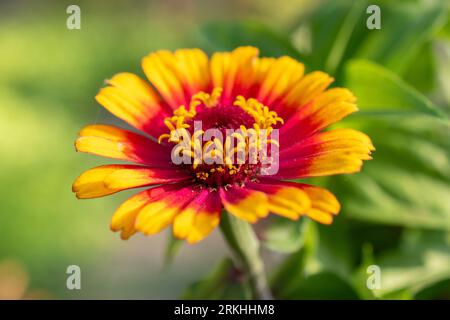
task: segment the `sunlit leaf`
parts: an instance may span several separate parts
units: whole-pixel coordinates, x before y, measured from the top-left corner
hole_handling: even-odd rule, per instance
[[[407,112],[410,113],[421,113],[443,117],[442,112],[433,105],[429,100],[403,81],[402,79],[390,71],[381,66],[366,60],[352,60],[347,63],[345,70],[345,83],[348,88],[351,89],[358,99],[358,105],[361,111],[359,114],[370,113],[374,114]]]
[[[447,105],[446,110],[447,114],[450,114],[450,34],[447,39],[443,40],[436,41],[434,45],[434,51],[436,56],[436,60],[438,76],[439,87],[438,89],[441,93],[444,100],[443,103]]]

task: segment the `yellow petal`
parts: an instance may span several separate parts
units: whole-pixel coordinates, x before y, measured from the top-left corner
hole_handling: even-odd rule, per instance
[[[143,207],[136,220],[135,224],[135,228],[147,235],[157,233],[172,223],[174,219],[192,199],[194,199],[198,192],[194,191],[191,187],[186,187],[178,190],[170,191],[158,198],[153,200]]]
[[[332,83],[334,79],[327,74],[319,71],[315,71],[304,76],[290,91],[285,98],[285,102],[288,107],[292,107],[297,108],[305,105],[321,93]]]
[[[162,167],[166,167],[170,165],[170,155],[166,148],[147,138],[138,134],[115,127],[106,125],[91,125],[81,129],[80,136],[76,141],[75,146],[77,151],[95,154],[106,157],[129,161],[152,165],[157,165]]]
[[[333,216],[338,214],[340,210],[340,205],[337,199],[332,193],[325,189],[319,187],[308,185],[302,185],[301,187],[308,195],[311,200],[312,207],[305,214],[312,219],[319,222],[323,224],[331,224],[333,220]]]
[[[275,99],[280,98],[302,78],[304,73],[304,65],[289,57],[285,56],[277,59],[271,64],[266,73],[260,87],[258,95],[258,100],[266,105],[270,105]]]
[[[127,239],[137,231],[134,226],[136,218],[140,211],[150,199],[149,193],[150,191],[146,190],[136,195],[135,195],[123,203],[115,212],[112,218],[111,225],[111,230],[116,232],[121,230],[121,239]]]
[[[272,194],[268,195],[269,199],[269,205],[270,211],[277,214],[293,220],[297,219],[309,209],[311,205],[311,201],[306,193],[300,189],[291,187],[280,187],[279,190]]]
[[[219,52],[212,55],[211,62],[211,69],[212,83],[214,87],[221,87],[223,90],[221,98],[227,102],[233,102],[236,95],[241,94],[252,85],[255,72],[254,66],[256,62],[259,51],[257,48],[249,46],[245,46],[243,47],[239,47],[231,52]]]
[[[312,219],[320,223],[328,225],[332,223],[333,222],[333,218],[332,215],[322,211],[313,208],[309,210],[308,209],[307,215]]]
[[[181,49],[174,52],[163,50],[152,53],[145,57],[142,62],[142,66],[145,74],[168,104],[174,109],[182,105],[187,106],[191,96],[197,92],[206,90],[210,86],[209,65],[209,61],[207,55],[202,51],[198,49]]]
[[[96,100],[109,111],[116,116],[138,129],[148,133],[153,136],[159,136],[165,128],[163,121],[168,114],[158,96],[150,86],[143,80],[134,74],[128,73],[119,73],[107,82],[110,86],[104,88],[96,95]]]
[[[189,243],[195,243],[205,238],[219,224],[220,220],[221,206],[220,199],[216,191],[203,190],[191,203],[186,206],[179,215],[175,218],[173,226],[173,232],[176,237],[180,239],[185,239]]]
[[[107,176],[116,171],[122,166],[118,165],[109,165],[95,168],[88,170],[81,174],[75,181],[72,186],[72,191],[76,193],[77,198],[83,199],[101,197],[107,195],[112,194],[118,191],[117,189],[109,188],[105,185],[104,181]]]
[[[268,197],[262,192],[236,187],[231,187],[226,190],[221,188],[220,192],[221,198],[224,206],[227,211],[241,219],[249,222],[254,223],[260,218],[267,216],[269,211]]]

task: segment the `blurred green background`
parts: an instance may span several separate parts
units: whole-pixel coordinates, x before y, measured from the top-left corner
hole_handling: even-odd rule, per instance
[[[272,288],[276,297],[290,299],[319,298],[374,298],[425,299],[450,298],[450,134],[448,120],[450,112],[450,41],[449,2],[435,0],[375,1],[381,8],[382,30],[366,29],[368,1],[268,1],[264,0],[202,1],[169,0],[165,1],[39,1],[1,1],[0,6],[0,139],[1,161],[0,184],[0,292],[18,292],[16,297],[71,299],[88,298],[245,298],[241,277],[227,258],[229,252],[217,232],[196,246],[184,245],[172,241],[168,233],[150,237],[136,236],[125,242],[109,230],[110,217],[117,206],[135,191],[90,201],[77,201],[71,190],[71,183],[84,170],[109,161],[75,152],[73,144],[79,129],[89,123],[119,123],[93,100],[105,79],[118,72],[129,71],[141,74],[140,59],[151,51],[163,48],[199,47],[209,51],[230,50],[239,45],[257,45],[265,56],[289,55],[304,62],[309,70],[325,70],[336,78],[336,85],[347,86],[355,92],[361,112],[343,122],[342,126],[358,128],[371,136],[377,149],[372,162],[366,164],[361,174],[314,180],[334,191],[342,202],[343,211],[330,228],[306,221],[294,222],[271,218],[257,225],[256,230],[262,242]],[[66,267],[73,264],[80,265],[82,274],[82,290],[66,289]],[[367,265],[380,265],[383,285],[377,290],[366,289]],[[66,9],[72,3],[81,7],[81,30],[68,30]]]

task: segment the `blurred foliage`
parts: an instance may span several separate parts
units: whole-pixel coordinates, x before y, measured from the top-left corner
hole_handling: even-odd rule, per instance
[[[244,299],[248,297],[248,291],[244,284],[243,275],[234,266],[233,262],[229,259],[224,259],[215,267],[207,277],[191,285],[180,298],[185,299],[212,299],[210,300],[219,299]]]
[[[367,60],[349,60],[346,65],[344,75],[344,83],[358,98],[358,105],[362,113],[368,113],[372,112],[393,114],[397,112],[404,115],[408,113],[422,113],[445,117],[430,101],[405,83],[398,76],[387,69]]]
[[[138,238],[125,242],[109,230],[110,218],[116,207],[134,192],[92,201],[81,201],[76,199],[71,191],[72,181],[86,169],[110,162],[106,159],[75,153],[74,141],[79,130],[88,123],[111,123],[115,120],[93,100],[107,78],[120,71],[135,72],[142,75],[140,60],[146,54],[159,48],[172,48],[189,46],[189,31],[193,24],[189,15],[184,19],[167,20],[173,15],[171,7],[153,3],[141,4],[120,3],[112,4],[108,1],[85,1],[80,4],[82,11],[82,30],[67,30],[66,25],[66,7],[73,2],[61,1],[1,1],[0,6],[0,143],[2,170],[0,170],[0,263],[5,259],[13,259],[24,265],[28,272],[31,288],[44,288],[55,298],[173,298],[183,291],[180,285],[191,281],[208,269],[208,261],[217,259],[214,254],[190,262],[193,268],[188,270],[179,265],[162,274],[161,268],[163,264],[161,250],[163,238]],[[65,286],[67,265],[78,264],[82,271],[82,291],[69,291]],[[198,257],[200,252],[191,251]]]
[[[240,270],[227,258],[211,269],[216,256],[224,255],[220,245],[212,242],[188,248],[170,237],[165,254],[159,248],[162,242],[134,239],[124,243],[108,230],[109,219],[115,207],[131,193],[89,202],[77,201],[69,189],[73,179],[85,169],[101,164],[101,159],[74,153],[73,142],[77,132],[85,123],[110,122],[112,118],[95,103],[93,98],[105,79],[120,71],[140,72],[139,61],[146,53],[160,48],[199,47],[209,51],[230,50],[239,45],[257,45],[264,56],[288,55],[305,63],[307,70],[324,70],[336,77],[335,85],[350,87],[358,97],[360,111],[339,125],[363,130],[373,139],[376,151],[361,173],[312,181],[333,190],[342,204],[343,210],[332,226],[322,226],[305,219],[295,222],[273,217],[255,227],[263,246],[271,287],[276,298],[295,299],[315,298],[364,299],[425,299],[450,298],[450,130],[448,120],[450,113],[450,28],[448,0],[369,1],[382,7],[382,30],[367,30],[366,23],[368,1],[319,1],[308,7],[301,1],[200,1],[188,2],[172,0],[165,2],[111,4],[107,1],[83,2],[82,31],[70,31],[65,28],[65,1],[22,7],[13,1],[1,3],[0,38],[0,145],[3,169],[0,173],[1,214],[0,219],[0,260],[11,256],[27,266],[31,288],[42,288],[58,298],[175,297],[186,283],[209,271],[208,275],[188,288],[182,297],[192,299],[239,299],[249,296]],[[65,290],[65,268],[72,263],[80,264],[89,276],[79,294]],[[381,290],[369,290],[366,285],[367,265],[378,264],[383,272]],[[156,269],[146,270],[144,262],[161,261]],[[133,256],[133,245],[146,257]],[[157,257],[166,258],[166,265]]]
[[[297,221],[292,221],[275,216],[274,217],[270,217],[266,227],[261,233],[261,240],[264,246],[271,250],[284,253],[291,253],[299,250],[305,244],[305,233],[304,231],[308,226],[309,221],[301,219]]]
[[[361,173],[315,180],[335,192],[342,204],[342,212],[330,228],[305,221],[294,223],[276,219],[260,228],[260,236],[266,248],[283,258],[270,269],[272,290],[277,298],[290,299],[376,299],[449,298],[450,264],[450,148],[449,101],[448,96],[450,79],[449,30],[449,3],[444,1],[375,1],[381,8],[382,30],[369,30],[365,27],[367,0],[355,1],[325,1],[314,10],[287,24],[284,29],[272,30],[252,21],[225,24],[219,21],[203,26],[201,39],[208,48],[226,50],[245,43],[259,45],[262,55],[274,56],[289,55],[304,62],[308,70],[326,70],[335,76],[335,85],[349,87],[358,98],[359,112],[338,125],[360,129],[372,138],[376,149],[373,160],[366,164]],[[369,265],[378,265],[381,269],[381,288],[370,290],[366,284]]]

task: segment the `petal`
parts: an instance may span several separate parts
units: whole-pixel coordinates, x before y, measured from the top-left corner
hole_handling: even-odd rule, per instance
[[[144,206],[150,202],[160,198],[164,194],[180,187],[176,185],[164,185],[164,186],[148,189],[137,194],[127,200],[117,209],[112,218],[111,225],[111,230],[116,232],[121,230],[121,239],[127,239],[137,231],[135,224],[136,218]]]
[[[316,71],[306,75],[292,87],[286,95],[282,102],[277,106],[273,107],[277,114],[286,120],[297,110],[305,106],[319,95],[332,83],[334,79],[324,72]]]
[[[184,49],[178,50],[174,53],[166,50],[161,50],[150,54],[142,59],[142,67],[147,77],[165,100],[174,110],[182,105],[188,106],[190,100],[190,96],[200,91],[205,91],[210,86],[209,73],[209,65],[208,58],[204,52],[198,49]]]
[[[340,205],[338,201],[332,193],[325,189],[319,187],[303,184],[299,185],[308,195],[311,200],[311,207],[306,213],[307,216],[314,220],[323,224],[331,224],[333,220],[333,216],[338,214],[340,210]]]
[[[260,218],[267,216],[269,212],[269,205],[267,196],[263,192],[257,191],[235,186],[232,186],[226,189],[222,188],[220,190],[220,196],[225,209],[230,213],[243,220],[253,223],[257,221]]]
[[[166,131],[166,127],[163,121],[169,114],[170,109],[161,102],[159,97],[147,83],[136,75],[129,73],[119,73],[106,82],[110,85],[102,89],[95,98],[104,107],[113,114],[136,128],[156,137]]]
[[[369,137],[361,132],[350,129],[337,129],[314,135],[280,152],[280,168],[278,172],[275,176],[279,178],[290,179],[318,176],[358,172],[361,168],[363,160],[371,160],[370,155],[374,148]]]
[[[219,224],[221,211],[222,207],[219,195],[216,191],[203,190],[193,201],[189,203],[175,219],[173,226],[173,232],[176,237],[180,239],[186,239],[188,243],[195,243],[205,238]]]
[[[334,216],[338,214],[340,210],[340,204],[334,195],[329,191],[323,188],[306,184],[286,181],[279,181],[269,178],[264,178],[260,180],[264,183],[278,185],[286,188],[287,187],[294,188],[302,191],[306,194],[310,201],[310,206],[301,213],[314,220],[324,224],[331,224]]]
[[[200,49],[180,49],[175,51],[174,55],[176,60],[176,64],[179,76],[183,85],[188,93],[192,95],[201,91],[207,90],[210,86],[209,59],[207,55]]]
[[[256,47],[244,46],[246,47],[239,47],[231,52],[220,52],[214,53],[211,59],[211,75],[213,87],[221,87],[223,90],[221,97],[223,103],[227,104],[231,104],[237,95],[243,95],[245,96],[252,84],[251,80],[254,76],[254,66],[256,62],[259,51]]]
[[[312,134],[325,128],[332,124],[337,122],[348,115],[358,110],[356,106],[356,98],[349,90],[342,88],[334,88],[324,92],[320,95],[311,103],[297,110],[295,114],[280,128],[280,133],[287,138],[285,145],[297,142]]]
[[[311,219],[316,221],[322,224],[326,224],[327,225],[332,224],[333,220],[333,216],[329,214],[323,212],[319,210],[312,208],[307,213],[308,217],[312,218]]]
[[[272,181],[268,179],[262,179],[262,182],[258,183],[247,183],[246,186],[251,189],[263,192],[267,195],[268,199],[270,212],[295,220],[308,211],[311,206],[311,202],[307,194],[300,188],[285,184],[279,181]]]
[[[257,100],[266,105],[270,106],[274,101],[282,98],[286,93],[289,90],[303,77],[304,71],[304,65],[289,57],[285,56],[273,61],[267,69],[263,76],[263,80],[261,81],[257,95]],[[264,63],[262,63],[262,68],[266,67]]]
[[[264,81],[268,72],[272,67],[275,62],[279,60],[278,59],[270,57],[260,57],[262,58],[257,58],[253,67],[254,71],[253,72],[253,80],[254,84],[256,87],[256,92],[253,96],[256,98],[258,93],[260,90],[261,85]]]
[[[140,211],[135,222],[135,228],[145,234],[148,235],[157,233],[169,225],[173,223],[175,217],[192,201],[193,201],[198,194],[198,190],[196,190],[191,186],[186,186],[179,189],[172,190],[165,192],[158,197],[153,199],[144,206]]]
[[[73,184],[72,191],[75,192],[77,197],[81,199],[94,198],[105,196],[124,190],[132,188],[147,186],[164,183],[174,182],[191,179],[191,177],[182,171],[170,169],[151,168],[143,166],[131,165],[103,165],[86,171],[79,176]]]
[[[356,151],[356,152],[361,151],[366,155],[375,149],[369,137],[365,134],[359,131],[351,129],[336,129],[316,134],[302,141],[283,149],[280,153],[282,157],[282,161],[289,159],[296,158],[304,156],[309,157],[337,150]]]
[[[170,155],[170,149],[158,144],[150,139],[132,132],[121,129],[116,127],[104,125],[89,125],[81,130],[80,135],[75,144],[77,151],[89,153],[111,158],[123,160],[145,164],[153,166],[168,167],[172,166]]]
[[[159,93],[170,106],[175,109],[182,105],[186,105],[187,101],[184,95],[183,87],[181,82],[174,67],[175,64],[173,55],[170,51],[162,50],[150,54],[142,59],[142,67],[147,77]]]

